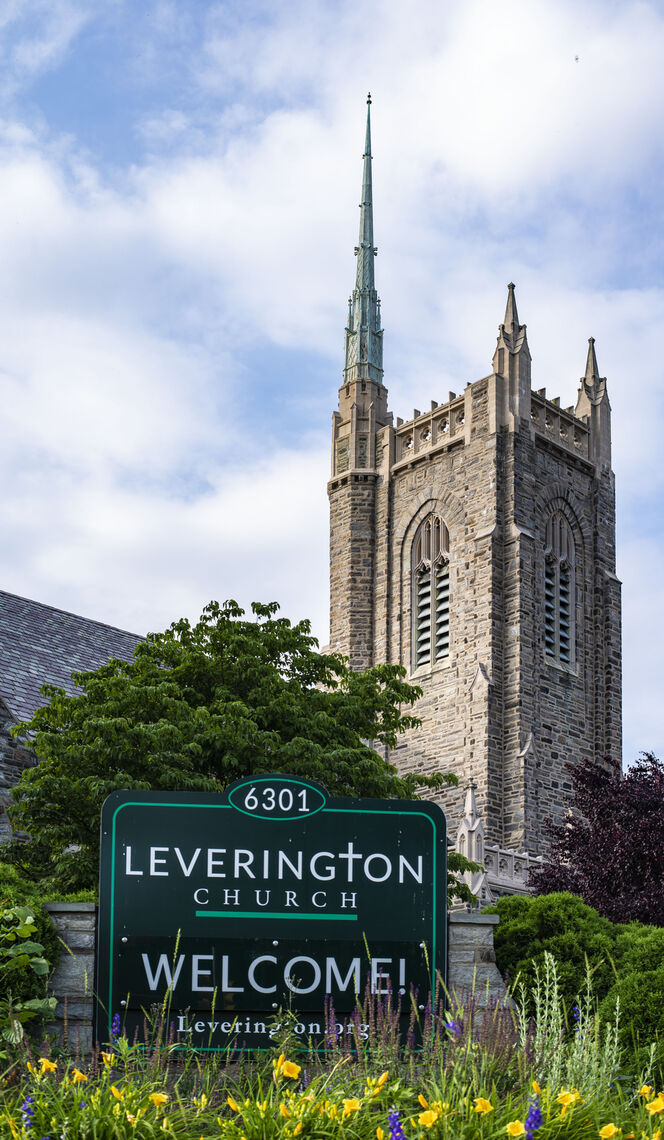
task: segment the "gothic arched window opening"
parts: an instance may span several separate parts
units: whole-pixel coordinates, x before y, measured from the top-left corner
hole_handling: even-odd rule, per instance
[[[412,665],[413,669],[441,660],[449,655],[450,630],[449,534],[445,523],[437,515],[429,514],[419,526],[412,547]]]
[[[545,651],[547,659],[572,669],[575,664],[575,637],[574,620],[575,598],[575,545],[571,527],[562,513],[556,512],[547,520],[545,544],[545,590],[544,605]]]

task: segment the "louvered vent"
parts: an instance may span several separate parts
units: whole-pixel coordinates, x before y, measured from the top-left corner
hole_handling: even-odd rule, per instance
[[[438,566],[436,573],[436,603],[435,607],[436,617],[435,646],[435,659],[438,660],[449,655],[449,565],[445,563]]]
[[[575,595],[575,570],[576,554],[574,538],[570,524],[562,512],[556,512],[547,520],[546,531],[544,605],[545,652],[548,658],[566,667],[574,667],[575,661],[574,599]]]
[[[417,666],[428,663],[431,658],[431,574],[429,570],[420,574],[417,584],[416,613],[416,635],[415,658]]]
[[[555,568],[551,562],[547,559],[545,570],[545,642],[547,655],[555,659],[556,653],[556,639],[555,635],[556,623],[556,597]]]
[[[433,663],[450,655],[450,582],[448,557],[449,553],[449,532],[443,520],[436,515],[430,513],[421,523],[414,537],[411,553],[412,580],[413,584],[412,647],[413,668]]]
[[[561,566],[560,571],[559,602],[559,650],[561,663],[569,664],[571,660],[570,653],[571,623],[570,584],[570,574],[569,567]]]

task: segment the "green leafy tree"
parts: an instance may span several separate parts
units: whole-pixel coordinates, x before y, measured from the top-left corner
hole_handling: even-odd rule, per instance
[[[209,603],[197,625],[182,619],[138,645],[132,662],[113,660],[94,672],[74,674],[78,692],[70,697],[60,688],[44,686],[49,702],[15,732],[29,736],[41,763],[24,772],[14,792],[10,814],[14,827],[30,838],[11,842],[3,855],[31,878],[63,891],[95,886],[97,880],[100,808],[107,795],[118,789],[196,790],[218,793],[239,777],[282,771],[320,781],[333,796],[415,798],[419,789],[458,783],[452,774],[402,776],[366,742],[395,747],[399,733],[420,723],[409,712],[421,691],[405,682],[403,668],[386,664],[355,673],[341,656],[320,654],[307,621],[295,625],[277,615],[277,604],[253,604],[254,620],[247,620],[235,601],[222,604]],[[458,857],[452,859],[452,869],[464,869],[469,865]],[[460,884],[457,893],[466,898],[469,892]]]

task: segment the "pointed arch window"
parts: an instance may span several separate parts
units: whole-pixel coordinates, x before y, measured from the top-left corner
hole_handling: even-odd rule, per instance
[[[412,570],[412,669],[439,661],[449,656],[450,634],[449,532],[443,520],[431,513],[421,522],[414,539],[411,558]]]
[[[576,556],[574,538],[570,525],[562,513],[557,512],[547,520],[545,544],[545,585],[544,608],[545,652],[547,659],[568,668],[575,668],[575,632],[574,621],[575,599],[575,570]]]

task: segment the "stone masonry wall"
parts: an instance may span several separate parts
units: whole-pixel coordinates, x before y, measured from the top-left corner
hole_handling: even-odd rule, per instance
[[[50,987],[57,999],[54,1024],[49,1029],[56,1032],[71,1055],[91,1053],[93,1029],[93,999],[95,979],[96,905],[92,903],[75,903],[47,903],[45,906],[63,943],[62,953],[51,980]]]
[[[404,735],[391,758],[404,771],[450,770],[476,785],[478,810],[487,822],[487,842],[537,854],[546,849],[546,822],[563,818],[571,787],[564,763],[588,757],[599,763],[618,763],[621,757],[620,584],[615,575],[615,509],[606,408],[601,441],[593,436],[592,417],[580,418],[539,392],[516,391],[507,375],[495,374],[466,386],[464,393],[394,426],[382,423],[375,432],[375,469],[366,471],[366,483],[331,483],[332,649],[342,649],[356,668],[385,661],[403,664],[411,681],[424,689],[415,711],[423,726]],[[431,665],[413,668],[411,544],[420,522],[432,511],[444,520],[450,534],[450,656]],[[544,599],[546,522],[555,510],[566,516],[574,536],[576,564],[574,659],[567,665],[546,657]],[[439,796],[453,830],[461,819],[463,788]]]
[[[486,417],[486,383],[480,381],[464,402],[464,430],[455,432],[433,455],[395,464],[390,474],[391,511],[391,565],[389,658],[404,665],[412,682],[422,686],[425,691],[415,710],[423,726],[404,735],[392,758],[404,771],[432,772],[440,768],[455,771],[477,783],[479,809],[486,820],[488,836],[499,832],[501,813],[501,774],[489,752],[493,644],[492,601],[494,594],[494,565],[486,556],[496,524],[496,447],[488,447],[478,427]],[[442,661],[412,669],[412,624],[411,545],[420,522],[432,511],[445,520],[450,536],[450,653]],[[441,799],[453,827],[460,816],[463,791],[445,793]]]
[[[375,532],[374,513],[375,475],[353,471],[340,478],[330,495],[332,521],[330,547],[331,633],[331,642],[336,650],[348,655],[352,668],[366,668],[373,660],[373,591]]]

